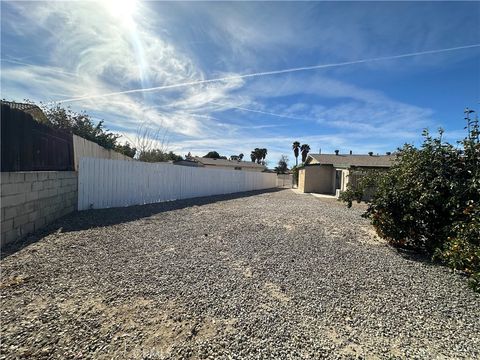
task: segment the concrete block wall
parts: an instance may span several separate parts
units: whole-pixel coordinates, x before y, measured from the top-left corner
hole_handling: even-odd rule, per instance
[[[37,171],[33,172],[1,172],[1,239],[0,244],[2,248],[7,244],[20,239],[60,217],[76,210],[77,206],[78,177],[76,172],[66,171]]]

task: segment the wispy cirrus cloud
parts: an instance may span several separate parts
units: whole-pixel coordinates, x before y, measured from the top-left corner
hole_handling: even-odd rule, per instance
[[[461,46],[480,43],[480,36],[472,32],[457,30],[475,18],[472,4],[404,4],[284,3],[191,3],[127,2],[137,6],[127,9],[122,1],[86,2],[2,2],[2,96],[18,100],[25,98],[43,102],[82,99],[68,103],[76,110],[85,109],[96,117],[105,119],[107,127],[131,137],[141,124],[164,129],[169,135],[170,148],[181,153],[192,152],[199,155],[212,149],[228,155],[240,152],[246,153],[255,147],[268,147],[270,160],[291,152],[290,145],[294,139],[309,143],[314,151],[352,150],[381,152],[392,149],[406,141],[416,141],[423,127],[438,127],[435,117],[440,110],[445,91],[432,87],[432,102],[414,91],[433,80],[427,77],[418,82],[412,77],[412,84],[402,83],[404,76],[422,76],[429,70],[458,69],[457,63],[468,64],[479,50]],[[442,75],[442,79],[460,78],[458,71],[453,75]],[[433,49],[441,50],[435,53],[427,53]]]
[[[2,79],[4,91],[17,98],[24,92],[27,83],[30,89],[28,94],[33,100],[54,101],[69,97],[107,93],[123,88],[145,86],[154,83],[172,83],[203,79],[203,74],[189,58],[185,56],[172,45],[150,30],[148,21],[137,21],[145,18],[147,10],[139,3],[130,26],[126,26],[108,12],[108,8],[91,2],[56,2],[40,3],[9,3],[18,16],[7,22],[6,27],[14,28],[17,33],[21,31],[21,35],[34,37],[38,28],[47,29],[57,42],[50,47],[48,65],[28,65],[24,62],[16,61],[11,63],[25,66],[2,67]],[[221,98],[232,89],[236,89],[241,81],[235,80],[224,83],[174,91],[152,97],[147,96],[118,94],[108,99],[100,97],[85,100],[77,107],[85,108],[98,114],[107,113],[115,127],[127,131],[137,128],[139,122],[166,127],[169,131],[188,136],[205,136],[205,129],[211,122],[190,115],[188,111],[196,111],[211,100]],[[156,109],[152,104],[179,101],[178,112],[168,108]],[[17,27],[20,18],[25,26]]]

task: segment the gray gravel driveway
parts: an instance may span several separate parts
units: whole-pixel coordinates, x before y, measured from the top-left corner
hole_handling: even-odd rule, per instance
[[[367,221],[361,218],[362,207],[349,209],[334,201],[282,190],[278,191],[207,198],[118,209],[88,211],[70,215],[54,223],[47,232],[35,235],[39,240],[1,260],[1,358],[181,359],[185,358],[238,359],[357,358],[392,359],[480,358],[480,296],[469,289],[464,278],[443,268],[398,252],[375,237]]]

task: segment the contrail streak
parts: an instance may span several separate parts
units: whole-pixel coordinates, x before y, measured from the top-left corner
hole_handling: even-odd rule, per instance
[[[113,96],[127,94],[158,91],[196,85],[233,80],[257,77],[274,75],[312,70],[336,67],[373,62],[411,57],[415,56],[440,53],[472,48],[480,47],[479,43],[470,45],[448,48],[432,50],[396,55],[365,59],[343,62],[310,66],[291,68],[280,70],[269,71],[246,74],[236,75],[212,79],[198,80],[187,82],[167,85],[147,88],[142,88],[123,91],[100,94],[90,95],[56,101],[56,103],[64,103]]]
[[[227,109],[237,109],[241,111],[251,112],[256,113],[268,115],[283,118],[293,119],[300,120],[304,120],[306,121],[313,120],[308,118],[302,117],[292,116],[288,115],[275,113],[247,108],[235,106],[231,106],[227,104],[223,104],[214,102],[210,102],[210,103],[215,105],[222,106]]]
[[[13,59],[2,58],[1,61],[16,64],[23,65],[29,67],[35,67],[47,72],[52,72],[61,74],[66,75],[78,76],[78,74],[61,70],[58,70],[54,68],[50,67],[43,67],[39,65],[35,65],[33,64],[27,63]]]

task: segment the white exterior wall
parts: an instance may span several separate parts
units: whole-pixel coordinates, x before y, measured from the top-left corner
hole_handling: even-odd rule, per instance
[[[326,194],[335,194],[335,170],[332,166],[324,165],[316,166],[307,166],[299,170],[299,174],[298,187],[299,191],[309,193],[307,192],[312,192]]]
[[[147,163],[136,161],[111,160],[94,158],[81,158],[79,172],[78,209],[81,210],[138,205],[198,197],[232,193],[272,188],[276,187],[276,174],[195,167],[178,166],[167,163]]]

